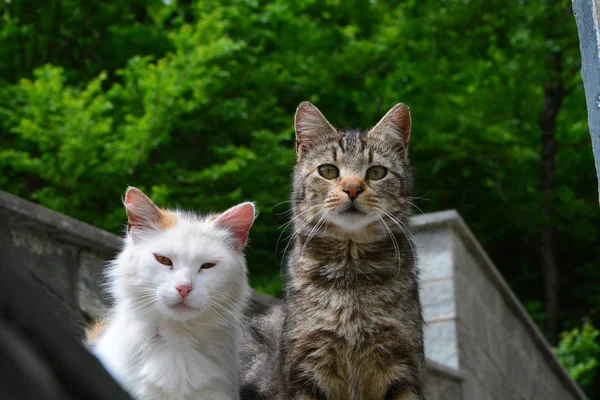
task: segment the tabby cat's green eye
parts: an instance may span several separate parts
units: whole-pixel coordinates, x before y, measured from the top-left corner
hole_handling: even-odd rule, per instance
[[[330,179],[329,180],[337,178],[339,176],[339,172],[338,168],[333,165],[329,164],[327,164],[319,166],[318,171],[320,175],[326,179]]]
[[[387,170],[385,167],[379,166],[375,166],[368,169],[366,175],[367,179],[371,180],[372,181],[379,180],[383,178],[387,175]]]

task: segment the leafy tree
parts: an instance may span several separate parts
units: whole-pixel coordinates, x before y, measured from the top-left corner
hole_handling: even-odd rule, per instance
[[[341,127],[368,127],[399,100],[410,105],[413,117],[411,153],[417,172],[417,206],[424,211],[458,208],[524,303],[528,304],[552,341],[559,329],[572,327],[589,309],[600,305],[598,239],[600,220],[582,86],[579,77],[577,34],[568,1],[429,1],[299,0],[111,1],[107,3],[42,1],[26,7],[22,0],[5,1],[0,30],[0,188],[114,232],[120,232],[125,219],[119,199],[128,184],[147,190],[156,202],[204,211],[219,210],[243,200],[256,200],[261,213],[253,230],[248,257],[254,286],[274,294],[280,289],[281,258],[289,232],[282,232],[287,217],[291,170],[294,160],[292,120],[296,105],[303,100],[313,100],[334,124]]]
[[[598,370],[600,357],[600,344],[598,344],[598,337],[600,333],[589,320],[580,327],[562,333],[560,342],[554,350],[556,355],[560,361],[567,370],[572,379],[577,382],[590,398],[594,398],[595,393],[594,382],[598,374]]]

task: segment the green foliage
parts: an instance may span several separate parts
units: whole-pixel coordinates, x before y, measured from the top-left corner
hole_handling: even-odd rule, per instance
[[[530,300],[523,304],[523,305],[527,312],[533,320],[538,326],[545,326],[546,320],[547,320],[546,315],[544,311],[542,301],[538,300]]]
[[[600,345],[597,340],[600,332],[596,329],[591,321],[586,321],[581,328],[577,327],[570,331],[566,331],[562,333],[560,342],[554,350],[559,360],[567,370],[572,379],[577,382],[590,398],[595,398],[593,385],[594,381],[598,375],[598,370],[600,358]]]
[[[563,321],[577,321],[585,310],[600,305],[598,237],[600,218],[582,87],[578,73],[578,43],[574,20],[569,15],[569,2],[404,1],[226,0],[161,1],[156,0],[93,2],[11,0],[0,12],[0,188],[119,234],[126,219],[119,200],[128,184],[145,189],[157,203],[202,211],[220,210],[243,200],[255,200],[261,213],[252,232],[248,256],[254,286],[272,294],[280,290],[281,257],[290,231],[282,232],[287,217],[291,170],[294,160],[292,118],[298,102],[311,99],[339,127],[369,127],[399,100],[408,103],[413,114],[412,157],[417,173],[417,204],[424,212],[450,208],[458,209],[524,302],[539,305],[542,297],[536,236],[543,221],[539,188],[540,138],[539,117],[542,109],[544,84],[550,79],[561,79],[569,90],[556,123],[558,140],[554,226],[560,275]],[[562,74],[552,75],[544,68],[549,54],[561,54]],[[536,321],[545,319],[538,306]]]

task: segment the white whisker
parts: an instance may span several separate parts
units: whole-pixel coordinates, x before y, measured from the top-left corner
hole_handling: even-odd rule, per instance
[[[303,223],[292,235],[283,253],[281,265],[281,268],[283,268],[283,263],[285,259],[285,256],[289,247],[294,241],[294,240],[300,233],[304,227],[308,225],[311,221],[317,217],[318,217],[327,211],[329,211],[325,208],[323,208],[311,216],[306,220]]]
[[[376,214],[376,216],[382,225],[389,235],[392,240],[396,255],[398,259],[398,274],[400,273],[401,269],[401,257],[398,243],[391,230],[380,216]]]
[[[306,247],[310,241],[318,232],[318,231],[324,222],[327,221],[328,217],[329,217],[330,213],[329,213],[322,215],[322,216],[318,221],[310,232],[300,252],[300,256],[302,256]]]
[[[414,238],[407,226],[388,212],[382,209],[377,207],[376,209],[381,212],[385,214],[391,221],[395,223],[407,240],[411,249],[412,256],[413,260],[417,259],[413,243],[414,242]]]

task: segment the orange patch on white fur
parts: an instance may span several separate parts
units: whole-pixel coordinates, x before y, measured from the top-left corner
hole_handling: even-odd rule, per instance
[[[88,345],[93,345],[98,339],[107,326],[106,322],[102,320],[97,320],[95,321],[94,321],[91,327],[86,330],[86,341]]]
[[[161,220],[159,226],[162,230],[165,230],[170,228],[176,225],[177,221],[177,216],[174,214],[166,210],[161,209],[160,211],[161,215]]]

